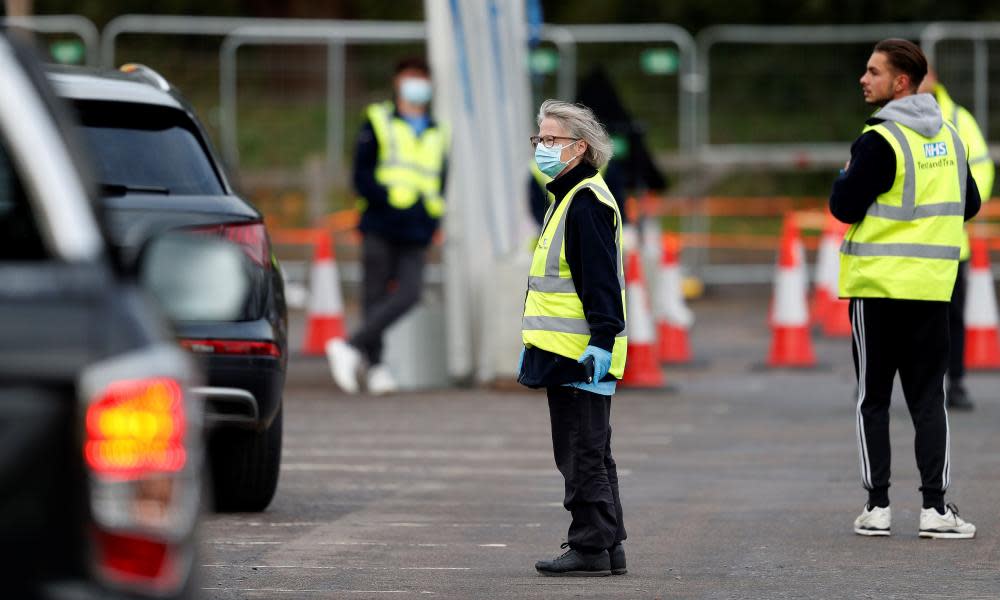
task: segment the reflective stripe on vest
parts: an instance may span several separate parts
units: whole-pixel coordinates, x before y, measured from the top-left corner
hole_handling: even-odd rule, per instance
[[[382,103],[369,106],[367,113],[378,143],[379,153],[375,174],[376,181],[387,188],[389,204],[395,208],[403,210],[410,208],[422,197],[425,208],[430,216],[438,218],[444,213],[444,205],[441,193],[441,178],[447,146],[446,136],[440,127],[428,127],[420,136],[416,136],[411,126],[402,119],[395,116],[392,103]]]
[[[968,165],[966,149],[955,128],[947,122],[934,137],[927,138],[894,122],[887,121],[875,126],[865,128],[865,132],[874,130],[890,143],[896,157],[896,175],[892,188],[879,196],[869,208],[864,218],[849,229],[842,244],[839,292],[841,297],[880,297],[902,299],[946,301],[950,299],[961,250]]]
[[[596,175],[581,182],[571,190],[561,202],[552,204],[547,212],[539,241],[536,246],[528,279],[528,289],[522,321],[522,340],[526,346],[533,346],[575,360],[582,354],[590,340],[590,330],[565,257],[565,228],[569,207],[575,196],[582,189],[590,189],[600,202],[610,207],[615,214],[616,266],[617,275],[621,290],[622,308],[625,315],[625,288],[622,256],[621,217],[614,199],[600,175]],[[617,334],[612,352],[611,374],[619,379],[623,375],[627,348],[626,328]]]
[[[585,318],[556,317],[548,316],[526,316],[522,318],[522,329],[539,330],[544,330],[553,332],[568,333],[590,336],[590,328],[588,323]],[[626,332],[623,331],[616,335],[616,338],[626,338]],[[571,358],[578,358],[578,355]]]
[[[955,260],[959,260],[959,248],[951,246],[940,246],[927,244],[907,243],[866,243],[846,241],[842,244],[841,253],[856,256],[882,256],[905,257]]]

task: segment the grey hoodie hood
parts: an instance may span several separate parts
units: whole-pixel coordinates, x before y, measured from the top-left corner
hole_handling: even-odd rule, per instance
[[[915,131],[925,137],[933,137],[938,133],[943,125],[943,120],[939,105],[932,94],[926,93],[921,93],[904,97],[900,99],[891,101],[871,116],[872,118],[895,122]]]

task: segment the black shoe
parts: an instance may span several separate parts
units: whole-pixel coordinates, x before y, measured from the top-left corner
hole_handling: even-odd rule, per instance
[[[626,562],[626,557],[623,545],[619,542],[608,550],[610,561],[611,573],[614,575],[622,575],[627,573]]]
[[[555,559],[536,562],[535,567],[540,574],[550,576],[587,577],[611,576],[611,571],[609,553],[605,550],[591,554],[581,552],[571,548]],[[569,543],[565,543],[560,547],[567,548]]]
[[[974,405],[963,385],[959,383],[949,384],[947,395],[947,408],[962,411],[970,411],[974,409]]]

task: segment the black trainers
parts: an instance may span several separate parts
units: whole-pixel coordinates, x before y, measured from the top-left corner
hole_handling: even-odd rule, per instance
[[[612,575],[622,575],[627,573],[625,552],[622,544],[618,543],[608,550]]]
[[[964,387],[961,383],[950,383],[947,392],[947,408],[962,411],[970,411],[974,409],[974,405]]]
[[[591,554],[580,552],[571,548],[555,559],[538,561],[535,565],[536,570],[541,574],[546,576],[591,577],[610,576],[611,572],[609,553],[605,550]],[[562,543],[561,548],[567,548],[570,544]]]

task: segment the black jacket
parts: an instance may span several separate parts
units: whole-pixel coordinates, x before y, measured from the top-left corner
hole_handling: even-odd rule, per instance
[[[356,192],[368,203],[361,216],[359,227],[361,232],[375,234],[393,243],[429,245],[440,221],[427,213],[422,200],[405,210],[395,208],[388,204],[388,190],[375,180],[375,172],[378,161],[379,148],[377,139],[370,121],[366,120],[359,133],[356,144],[353,167],[353,181]],[[443,196],[447,167],[447,162],[441,176]],[[428,128],[438,126],[432,118]],[[399,117],[398,112],[394,112],[394,116]]]
[[[575,287],[583,305],[584,313],[591,330],[590,344],[612,352],[615,338],[625,325],[621,293],[617,272],[617,253],[615,235],[615,212],[598,200],[592,191],[585,189],[576,194],[566,216],[565,244],[567,261]],[[538,348],[531,348],[526,350],[518,382],[529,387],[547,387],[582,381],[583,370],[576,358],[563,357]],[[559,178],[546,185],[547,189],[554,194],[556,205],[565,200],[565,195],[582,180],[593,176],[598,172],[592,166],[581,163]],[[613,380],[614,376],[608,375],[604,380]]]
[[[852,144],[849,168],[840,175],[834,183],[829,202],[830,212],[840,221],[850,224],[856,223],[864,218],[870,206],[878,196],[890,190],[895,179],[896,159],[895,153],[888,141],[875,131],[868,131],[862,135]],[[981,199],[970,169],[967,177],[965,207],[965,220],[971,219],[980,211]],[[865,122],[869,125],[877,125],[884,120],[872,117]]]

